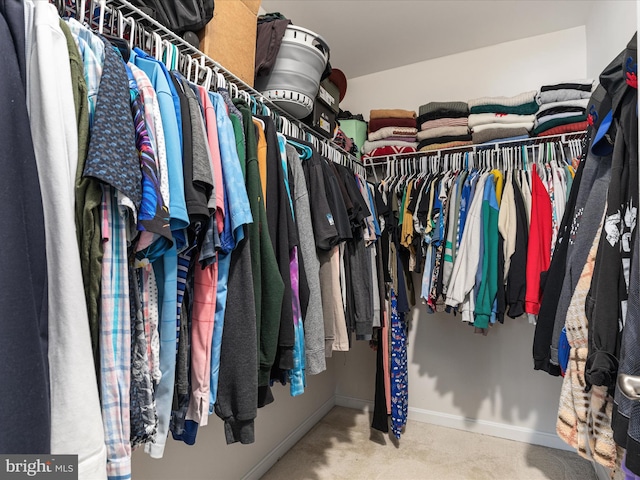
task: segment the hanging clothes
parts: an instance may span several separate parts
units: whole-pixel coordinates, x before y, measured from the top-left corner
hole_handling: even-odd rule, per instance
[[[4,59],[3,80],[0,84],[0,103],[3,113],[1,124],[4,132],[0,160],[4,172],[0,180],[2,196],[0,215],[7,231],[14,234],[0,236],[0,278],[4,299],[14,305],[4,313],[0,333],[0,357],[2,365],[12,365],[12,369],[0,368],[0,381],[3,387],[0,397],[0,423],[4,426],[0,435],[0,449],[7,453],[51,453],[51,407],[48,344],[49,319],[48,315],[49,295],[46,249],[46,234],[42,200],[42,187],[39,178],[26,101],[26,76],[24,4],[20,1],[0,4],[0,56]],[[101,429],[99,411],[96,416],[96,428]],[[103,445],[99,448],[104,462],[105,452]],[[95,391],[94,406],[99,402]],[[16,163],[15,158],[23,159]]]
[[[407,339],[407,331],[403,312],[398,312],[395,292],[391,289],[391,329],[390,329],[391,341],[391,426],[394,436],[399,439],[407,420],[408,406],[408,388],[407,355],[406,345]]]

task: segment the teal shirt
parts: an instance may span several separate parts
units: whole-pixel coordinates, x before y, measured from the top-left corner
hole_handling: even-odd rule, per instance
[[[483,193],[482,212],[484,251],[482,262],[482,282],[478,291],[475,309],[475,318],[474,325],[475,327],[484,329],[488,328],[494,302],[497,294],[498,286],[498,225],[499,207],[496,195],[495,176],[491,176],[485,184]]]

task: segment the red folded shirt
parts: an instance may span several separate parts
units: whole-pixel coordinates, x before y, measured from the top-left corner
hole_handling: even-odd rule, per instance
[[[409,118],[381,118],[379,119],[374,119],[369,121],[369,127],[368,129],[369,133],[374,132],[382,128],[387,127],[411,127],[416,128],[416,120]]]
[[[416,149],[412,147],[400,146],[383,146],[385,147],[380,147],[373,150],[367,155],[363,155],[363,157],[370,157],[383,156],[394,155],[399,154],[412,153],[416,152]]]
[[[554,135],[558,135],[586,130],[588,126],[587,120],[582,122],[576,122],[557,126],[543,131],[538,134],[537,137]]]

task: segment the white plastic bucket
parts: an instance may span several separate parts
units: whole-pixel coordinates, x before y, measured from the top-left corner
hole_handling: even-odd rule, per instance
[[[294,25],[289,25],[286,30],[273,68],[269,76],[258,78],[256,82],[256,88],[267,98],[296,118],[301,119],[309,115],[313,109],[314,100],[318,92],[321,77],[329,60],[329,47],[322,37],[311,31]]]

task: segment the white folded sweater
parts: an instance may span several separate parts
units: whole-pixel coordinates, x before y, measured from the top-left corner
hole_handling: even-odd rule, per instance
[[[513,107],[533,102],[536,98],[538,92],[534,90],[526,92],[510,97],[501,96],[495,97],[482,97],[474,99],[468,101],[469,108],[485,105],[500,105]]]
[[[378,141],[365,141],[362,149],[363,153],[368,154],[377,148],[388,146],[408,147],[417,148],[418,144],[417,142],[392,141],[384,140],[380,140]]]
[[[499,114],[501,113],[484,113],[480,114],[470,114],[468,122],[470,128],[485,124],[493,124],[497,123],[502,124],[512,124],[533,122],[535,119],[535,115]]]
[[[534,126],[534,120],[529,122],[513,123],[506,124],[500,123],[496,123],[484,124],[475,126],[472,130],[475,134],[489,129],[511,129],[524,128],[530,131]]]
[[[415,136],[417,132],[417,128],[407,127],[384,127],[368,134],[368,141],[375,141],[382,140],[389,137],[398,136]]]

